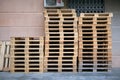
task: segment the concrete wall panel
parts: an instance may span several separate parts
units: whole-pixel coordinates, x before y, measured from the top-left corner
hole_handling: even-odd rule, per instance
[[[113,68],[120,68],[120,63],[119,65],[120,59],[120,0],[105,0],[106,2],[105,1],[106,5],[105,3],[106,11],[107,12],[112,12],[113,14],[112,23],[111,28],[112,26],[112,40],[113,44],[112,42],[113,47],[112,45],[113,49],[112,47],[112,53],[113,57],[112,60],[112,64]]]
[[[112,59],[112,67],[115,68],[120,68],[120,56],[113,56]]]
[[[33,13],[35,14],[31,13],[14,13],[10,14],[12,13],[8,14],[10,13],[2,14],[1,12],[0,17],[0,27],[8,26],[11,27],[15,26],[18,27],[25,27],[23,26],[34,27],[36,26],[39,27],[37,26],[42,27],[44,26],[44,18],[43,13]]]
[[[36,36],[36,37],[40,36],[44,36],[44,29],[41,27],[28,27],[30,28],[26,27],[0,27],[0,40],[10,40],[10,37],[27,37],[31,36],[32,37]]]
[[[120,42],[112,42],[112,52],[113,54],[111,55],[116,56],[120,56]]]
[[[36,12],[42,12],[44,8],[43,5],[43,0],[0,0],[0,12],[3,12],[1,13],[5,12],[9,13],[7,12],[22,12],[24,13],[29,12],[33,12],[31,13]]]
[[[117,41],[118,42],[119,41],[120,43],[120,26],[118,26],[118,29],[116,26],[112,28],[112,39],[113,41]]]

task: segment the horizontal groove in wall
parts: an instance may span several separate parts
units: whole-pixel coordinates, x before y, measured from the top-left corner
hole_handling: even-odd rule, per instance
[[[43,14],[43,12],[39,13],[40,12],[0,12],[0,16],[2,14],[28,14],[26,15],[31,14]]]

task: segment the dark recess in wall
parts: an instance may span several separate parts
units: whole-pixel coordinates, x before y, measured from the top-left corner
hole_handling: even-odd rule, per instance
[[[79,17],[80,13],[101,13],[105,12],[105,1],[103,0],[66,0],[65,2],[65,6],[68,8],[72,9],[76,9],[77,14]]]

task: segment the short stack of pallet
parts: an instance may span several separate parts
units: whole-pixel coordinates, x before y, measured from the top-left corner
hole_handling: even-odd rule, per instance
[[[0,41],[0,71],[9,71],[9,61],[10,47],[10,42],[8,41]]]
[[[44,46],[44,38],[42,37],[12,37],[11,40],[11,51],[10,58],[11,56],[10,61],[10,71],[13,72],[27,72],[25,73],[30,72],[43,72],[43,60],[44,52],[43,53]]]
[[[45,12],[45,43],[45,52],[44,67],[44,71],[47,72],[76,72],[77,70],[77,51],[78,45],[77,40],[78,42],[77,37],[78,39],[77,32],[77,19],[75,10],[71,9],[46,9]]]
[[[79,34],[79,69],[78,67],[79,71],[80,72],[109,72],[111,69],[111,31],[110,27],[112,14],[110,13],[81,13],[80,17],[79,18],[78,32]]]

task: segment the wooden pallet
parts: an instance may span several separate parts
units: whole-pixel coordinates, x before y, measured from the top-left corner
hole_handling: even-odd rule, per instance
[[[84,69],[80,69],[77,71],[82,72],[101,72],[99,73],[104,72],[111,72],[111,67],[109,70],[108,68],[106,69],[107,68],[101,69],[97,69],[93,68],[95,69],[91,68],[93,69],[86,68]]]
[[[67,41],[68,40],[69,41],[71,39],[71,40],[77,40],[77,36],[76,36],[77,34],[73,34],[73,32],[72,33],[71,32],[70,33],[66,33],[66,34],[61,34],[60,33],[58,34],[56,33],[56,34],[54,34],[52,33],[52,34],[50,34],[48,33],[46,34],[46,37],[47,37],[46,40],[50,39],[50,40],[53,40],[57,38],[57,41],[62,40],[62,41]],[[66,35],[64,36],[64,35]],[[70,35],[72,35],[70,36]],[[51,39],[51,38],[53,38]],[[57,35],[56,34],[57,34]]]
[[[111,24],[111,21],[112,13],[81,13],[80,17],[79,18],[79,24],[83,25],[81,24],[86,25],[90,25],[95,24],[100,25]]]
[[[80,17],[113,17],[113,14],[111,13],[82,13],[81,12]]]
[[[62,27],[64,28],[60,27],[59,28],[57,27],[53,28],[46,28],[45,31],[51,33],[49,32],[53,33],[60,32],[62,35],[62,32],[66,32],[64,33],[63,34],[75,31],[77,31],[77,28],[76,27],[72,28],[70,28]]]
[[[48,24],[48,20],[46,25],[45,23],[45,28],[58,28],[62,26],[58,23],[59,24]],[[62,24],[63,27],[71,27],[72,28],[77,27],[77,23],[75,24]]]
[[[77,70],[77,63],[76,65],[77,61],[76,63],[76,57],[74,57],[74,60],[62,60],[62,57],[59,57],[59,60],[52,60],[53,59],[49,60],[45,60],[44,63],[45,61],[44,66],[44,71],[47,72],[54,72],[54,70],[58,72],[76,72]],[[50,57],[53,58],[54,59],[54,57]],[[69,58],[69,57],[68,56],[68,58]],[[47,59],[47,58],[46,57],[46,59]]]
[[[59,17],[59,15],[66,17],[71,17],[72,17],[74,13],[74,16],[76,16],[76,13],[74,9],[45,9],[44,12],[44,16],[47,17],[53,17],[54,16]],[[67,14],[67,15],[66,16],[66,14]],[[71,15],[72,15],[72,16],[71,16]]]
[[[46,9],[45,8],[44,13],[48,13],[46,14],[51,13],[59,13],[60,12],[59,9]]]
[[[79,22],[84,21],[111,21],[111,17],[79,17]]]
[[[61,21],[63,20],[59,21],[55,20],[57,21],[45,21],[45,26],[49,25],[47,26],[52,25],[53,25],[53,24],[57,26],[59,25],[61,27],[64,25],[72,25],[70,26],[74,25],[77,25],[77,21],[71,21],[73,20],[69,21],[70,20],[66,21]]]
[[[78,28],[86,29],[90,28],[89,29],[95,28],[93,27],[99,28],[110,29],[110,25],[107,24],[101,25],[96,24],[92,25],[86,25],[80,24],[82,25],[78,25]]]
[[[60,12],[63,13],[76,13],[75,9],[60,9]]]
[[[44,48],[44,38],[42,37],[12,37],[11,40],[11,56],[10,60],[11,58],[10,63],[11,61],[10,70],[12,72],[27,72],[25,73],[30,72],[43,72],[43,62],[44,56],[43,58],[44,54],[43,50]],[[22,43],[24,44],[21,44]]]
[[[47,13],[49,14],[44,14],[45,17],[52,17],[50,18],[58,17],[59,19],[60,15],[59,13]]]
[[[60,17],[65,18],[76,18],[76,13],[62,13],[61,12]]]
[[[9,52],[10,46],[10,42],[8,41],[2,41],[0,42],[1,46],[0,51],[0,58],[1,56],[0,60],[1,58],[0,63],[1,61],[0,65],[1,63],[0,67],[0,71],[9,71],[9,58],[10,50]]]
[[[5,42],[1,42],[1,48],[0,52],[1,50],[0,55],[0,65],[1,63],[0,67],[1,72],[3,70],[4,62],[5,50]]]
[[[44,72],[77,72],[77,71],[76,67],[75,69],[69,68],[61,68],[63,69],[59,68],[61,69],[51,68],[49,69],[45,69]]]
[[[10,57],[10,42],[8,41],[6,41],[6,51],[4,61],[3,71],[9,71],[10,63],[9,61]]]
[[[97,24],[100,25],[98,24],[102,25],[106,24],[105,25],[107,24],[111,24],[111,21],[104,21],[100,20],[102,21],[80,21],[79,24],[81,24],[86,25],[84,24],[89,25]]]
[[[2,41],[0,41],[0,51],[2,46]]]
[[[45,9],[44,12],[44,16],[47,17],[59,17],[59,13],[60,13],[59,9]]]
[[[45,17],[45,21],[63,21],[61,22],[66,21],[78,21],[78,18],[74,17]]]

